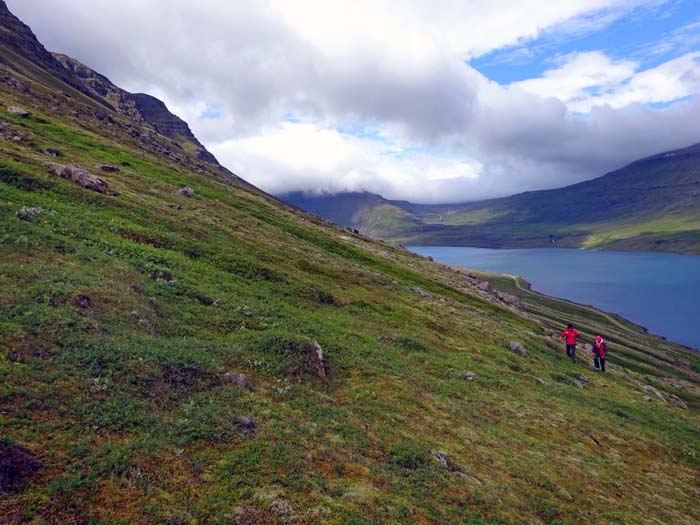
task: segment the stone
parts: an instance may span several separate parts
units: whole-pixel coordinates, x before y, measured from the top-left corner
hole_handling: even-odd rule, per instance
[[[91,305],[91,297],[85,294],[80,294],[75,298],[74,303],[74,305],[78,308],[85,309],[90,307]]]
[[[53,175],[69,180],[86,189],[107,195],[114,196],[118,194],[110,189],[108,184],[104,180],[97,177],[81,166],[69,166],[57,163],[48,163],[49,172]]]
[[[523,357],[528,357],[529,355],[524,345],[517,341],[512,341],[508,343],[507,347],[510,351],[519,355]]]
[[[327,371],[322,348],[317,341],[314,341],[307,347],[307,351],[311,358],[317,373],[318,377],[322,378],[326,378],[327,374]]]
[[[652,402],[653,400],[654,399],[649,396],[644,396],[644,401],[648,402]]]
[[[519,297],[511,294],[504,293],[500,291],[496,293],[497,298],[502,301],[502,302],[519,310],[523,310],[523,305]]]
[[[491,293],[492,289],[490,282],[486,281],[480,281],[477,285],[478,288],[483,291],[489,293]]]
[[[270,506],[270,511],[274,514],[285,520],[290,519],[293,514],[293,508],[287,501],[281,500],[275,500]]]
[[[18,106],[10,106],[6,109],[10,114],[21,118],[25,118],[30,116],[31,114],[30,112],[23,108]]]
[[[669,394],[669,401],[672,406],[686,410],[688,409],[688,407],[686,403],[674,394]]]
[[[430,293],[418,287],[410,287],[411,291],[412,291],[420,296],[426,298],[430,298],[434,296]]]
[[[442,451],[434,451],[433,456],[436,460],[451,472],[457,472],[461,470],[448,454]]]
[[[0,499],[7,494],[21,492],[30,481],[34,475],[41,467],[41,463],[35,455],[25,448],[15,445],[8,441],[4,440],[0,440]]]
[[[583,383],[589,384],[591,381],[589,377],[582,373],[578,373],[575,377],[580,381]]]
[[[463,373],[461,377],[465,380],[468,381],[472,381],[476,380],[477,376],[473,371],[468,371]]]
[[[62,154],[59,150],[52,148],[47,148],[43,150],[44,154],[55,158],[63,156],[62,155]]]
[[[17,218],[24,221],[31,221],[33,220],[43,213],[43,209],[39,207],[32,207],[22,206],[16,213]]]
[[[543,386],[547,386],[547,382],[542,379],[542,378],[535,376],[534,377],[535,381],[541,385]]]
[[[98,170],[109,173],[118,172],[120,171],[120,168],[116,166],[104,164],[99,164],[95,166]]]
[[[242,389],[246,391],[251,391],[252,387],[246,375],[239,373],[228,372],[224,374],[224,379],[239,386]]]
[[[250,417],[246,416],[240,416],[236,418],[236,423],[238,427],[247,432],[254,432],[257,426],[256,422]]]
[[[577,388],[581,389],[585,388],[585,386],[582,382],[578,380],[574,380],[574,383]]]
[[[187,186],[180,188],[176,193],[181,196],[187,197],[191,197],[193,196],[195,192],[194,191],[191,187]]]
[[[654,395],[659,399],[664,402],[667,402],[666,398],[664,397],[662,393],[653,387],[649,385],[642,385],[642,390],[648,394],[652,394]]]

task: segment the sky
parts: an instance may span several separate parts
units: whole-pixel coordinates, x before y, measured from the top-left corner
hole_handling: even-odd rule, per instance
[[[11,10],[30,25],[48,49],[69,54],[131,92],[148,92],[164,100],[170,109],[188,122],[196,135],[229,169],[270,193],[368,191],[390,198],[423,203],[462,202],[560,186],[594,178],[643,157],[700,142],[700,0],[304,0],[6,0]]]

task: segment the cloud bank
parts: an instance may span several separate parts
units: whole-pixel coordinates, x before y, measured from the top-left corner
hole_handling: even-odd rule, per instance
[[[603,174],[637,158],[700,141],[700,53],[685,48],[682,55],[644,70],[634,58],[612,58],[604,50],[586,51],[559,57],[540,76],[506,85],[494,83],[468,64],[470,59],[497,49],[525,45],[545,35],[571,36],[597,28],[648,9],[664,9],[665,0],[475,0],[471,1],[319,0],[187,0],[8,0],[9,7],[29,24],[48,48],[72,55],[131,91],[146,91],[163,98],[172,110],[188,121],[199,138],[232,170],[269,192],[373,190],[388,197],[423,202],[464,201],[568,184]]]

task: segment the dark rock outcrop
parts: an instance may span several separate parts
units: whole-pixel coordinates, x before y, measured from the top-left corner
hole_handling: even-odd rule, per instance
[[[16,493],[22,491],[34,475],[40,469],[41,464],[37,457],[28,450],[22,447],[11,444],[0,440],[0,496],[7,494]]]

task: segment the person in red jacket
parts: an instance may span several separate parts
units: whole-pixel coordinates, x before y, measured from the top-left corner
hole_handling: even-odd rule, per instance
[[[561,333],[561,337],[565,339],[567,356],[575,363],[576,361],[576,339],[581,335],[574,329],[573,324],[569,323],[566,330]]]
[[[606,342],[601,335],[596,336],[592,351],[593,352],[595,368],[600,371],[605,372],[605,366],[607,351],[606,346]]]

